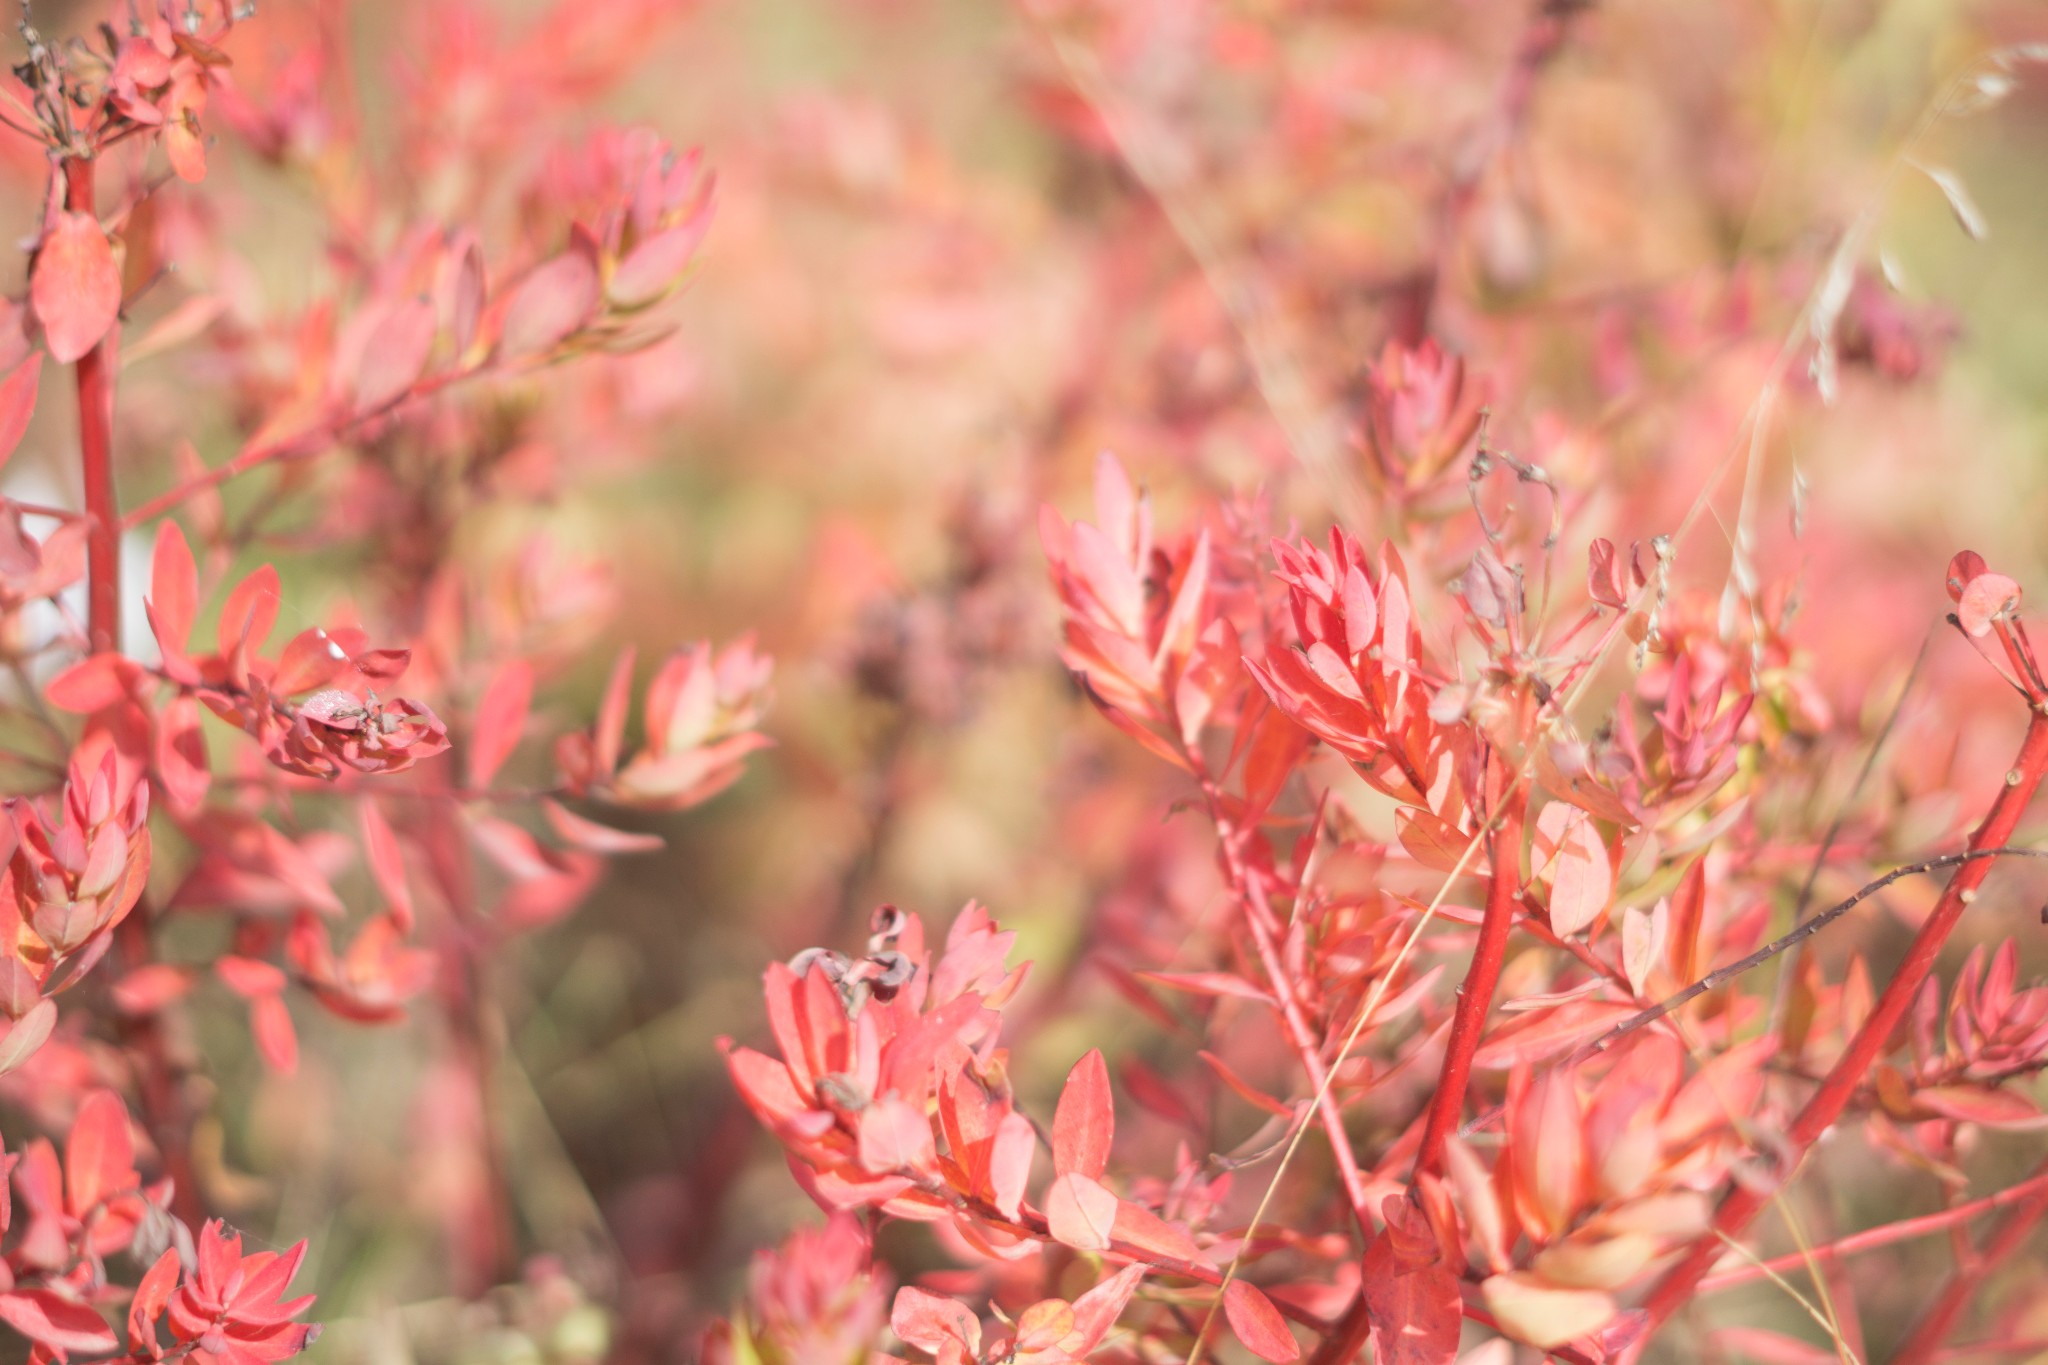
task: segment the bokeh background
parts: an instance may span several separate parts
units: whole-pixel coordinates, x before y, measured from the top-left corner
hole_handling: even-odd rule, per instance
[[[462,1154],[428,1101],[445,1044],[432,1017],[368,1031],[305,1010],[299,1074],[270,1074],[229,1002],[193,1016],[222,1095],[203,1154],[211,1193],[257,1235],[310,1239],[324,1362],[679,1360],[741,1287],[748,1255],[815,1214],[726,1081],[715,1039],[761,1034],[760,968],[814,944],[846,948],[883,900],[943,922],[969,898],[988,904],[1038,966],[1012,1030],[1020,1088],[1044,1098],[1077,1052],[1107,1041],[1138,1076],[1156,1035],[1101,966],[1213,902],[1199,835],[1171,819],[1172,782],[1093,716],[1061,669],[1034,521],[1041,500],[1080,510],[1094,453],[1115,448],[1168,515],[1203,498],[1266,491],[1281,521],[1377,528],[1352,427],[1365,370],[1389,339],[1437,335],[1489,395],[1498,435],[1656,535],[1716,476],[1713,511],[1679,548],[1681,578],[1718,585],[1744,492],[1723,461],[1836,240],[1873,214],[1835,404],[1817,402],[1800,352],[1756,454],[1752,513],[1765,573],[1799,582],[1814,685],[1832,707],[1881,714],[1942,607],[1940,566],[1966,544],[2029,586],[2047,581],[2048,67],[2028,68],[1996,107],[1932,127],[1915,154],[1956,192],[1898,157],[1944,83],[1989,49],[2048,38],[2048,15],[2021,0],[1606,0],[1551,8],[1476,0],[707,0],[629,6],[630,57],[600,61],[565,125],[644,121],[717,170],[720,210],[670,339],[622,367],[590,424],[565,411],[530,457],[545,492],[460,533],[488,546],[544,530],[555,557],[530,574],[590,586],[561,624],[572,665],[547,704],[587,715],[619,641],[650,652],[753,630],[778,663],[771,750],[710,806],[657,822],[667,850],[622,861],[577,912],[522,944],[489,984],[503,1020],[497,1111],[528,1278],[479,1297],[454,1274],[437,1179],[461,1179]],[[463,61],[579,59],[520,48],[545,8],[528,0],[264,1],[239,50],[303,39],[309,8],[339,23],[371,133],[425,118],[458,146],[499,115],[465,96]],[[300,187],[228,151],[218,174],[260,286],[283,298],[318,287],[319,239]],[[1942,638],[1902,724],[1899,761],[1960,764],[2010,742],[1971,713],[1987,694],[1974,659]],[[314,554],[286,570],[306,610],[377,566]],[[15,459],[64,496],[54,420]],[[939,1264],[936,1249],[907,1233],[884,1247],[909,1268]],[[1909,812],[1935,838],[1954,811]],[[40,0],[45,28],[78,15]]]

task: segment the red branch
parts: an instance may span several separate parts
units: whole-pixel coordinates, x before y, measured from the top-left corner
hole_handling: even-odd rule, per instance
[[[1440,1173],[1446,1143],[1461,1121],[1473,1061],[1503,966],[1506,948],[1520,896],[1520,870],[1524,809],[1521,793],[1511,790],[1501,800],[1499,820],[1489,844],[1491,869],[1487,904],[1470,968],[1460,991],[1443,1062],[1417,1154],[1415,1171],[1432,1175]]]
[[[1785,1133],[1785,1149],[1794,1165],[1836,1120],[1909,1012],[1943,945],[1991,868],[1991,858],[1963,864],[1944,890],[1865,1023]],[[1724,1239],[1737,1238],[1771,1197],[1754,1184],[1734,1185],[1717,1210],[1712,1228],[1693,1243],[1682,1260],[1664,1275],[1643,1305],[1649,1320],[1642,1342],[1689,1300],[1724,1250]],[[2005,844],[2048,769],[2048,703],[2037,703],[2018,755],[1994,804],[1969,841],[1971,851]]]
[[[1343,1124],[1341,1109],[1329,1084],[1316,1037],[1303,1016],[1271,932],[1275,918],[1259,871],[1247,865],[1238,842],[1245,836],[1225,812],[1224,795],[1206,775],[1201,778],[1211,817],[1217,830],[1227,877],[1239,900],[1257,952],[1275,998],[1289,1042],[1305,1070],[1310,1085],[1320,1097],[1319,1116],[1333,1150],[1337,1167],[1362,1235],[1369,1240],[1374,1231],[1366,1180]]]
[[[76,362],[80,446],[85,504],[88,517],[88,631],[91,651],[97,654],[119,648],[120,539],[121,525],[113,472],[112,423],[114,402],[111,352],[118,330],[118,321],[103,339]],[[67,210],[95,215],[94,161],[84,157],[69,157],[63,163]]]
[[[1750,1263],[1708,1276],[1699,1287],[1704,1292],[1713,1292],[1777,1273],[1799,1270],[1812,1263],[1829,1262],[1948,1229],[1993,1209],[2023,1202],[2036,1207],[2036,1218],[2048,1205],[2048,1165],[2016,1186],[1973,1201],[1927,1215],[1897,1221],[1850,1235],[1803,1252],[1794,1252],[1770,1260]],[[2009,1218],[1993,1241],[2003,1235]]]
[[[1959,1313],[1976,1298],[1985,1278],[2024,1245],[2048,1211],[2048,1162],[2027,1183],[2002,1193],[2005,1200],[2024,1191],[2024,1195],[2005,1215],[1982,1248],[1961,1258],[1945,1284],[1893,1358],[1893,1365],[1926,1365],[1936,1358]]]

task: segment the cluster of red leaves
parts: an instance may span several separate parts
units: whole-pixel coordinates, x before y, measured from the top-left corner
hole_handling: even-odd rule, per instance
[[[9,126],[48,159],[47,195],[20,298],[0,299],[0,461],[57,398],[51,367],[76,367],[82,512],[0,499],[0,635],[25,692],[7,705],[7,750],[32,777],[7,795],[0,901],[0,1072],[41,1123],[70,1133],[63,1173],[46,1138],[7,1158],[30,1218],[6,1255],[0,1317],[48,1360],[120,1351],[99,1307],[126,1297],[105,1266],[120,1251],[148,1269],[130,1296],[126,1360],[245,1365],[295,1356],[316,1334],[284,1291],[306,1250],[251,1253],[208,1212],[226,1178],[193,1151],[214,1094],[180,1017],[210,982],[247,1015],[257,1052],[280,1073],[300,1064],[296,1000],[355,1024],[400,1021],[422,999],[438,1002],[454,1060],[420,1094],[425,1142],[458,1149],[437,1212],[449,1220],[455,1284],[481,1290],[517,1264],[502,1180],[446,1122],[445,1090],[489,1087],[492,1001],[480,983],[492,954],[580,904],[614,856],[660,845],[658,834],[612,828],[593,809],[685,810],[732,784],[759,748],[771,666],[750,642],[678,650],[648,682],[640,746],[625,744],[635,654],[622,653],[593,729],[583,733],[535,702],[604,627],[613,600],[603,566],[574,562],[536,535],[497,558],[471,555],[457,528],[557,492],[543,452],[554,413],[617,409],[603,376],[665,337],[663,305],[687,283],[714,212],[711,178],[650,130],[599,128],[567,142],[546,124],[624,73],[672,5],[566,3],[539,17],[519,54],[467,50],[481,33],[460,23],[438,35],[436,86],[473,57],[468,92],[500,113],[436,178],[388,164],[363,135],[338,5],[255,25],[229,0],[123,2],[79,38],[52,39],[23,24],[26,58],[5,80]],[[309,301],[272,304],[232,223],[237,172],[253,160],[291,171],[314,199],[324,282]],[[371,566],[358,590],[278,642],[280,619],[304,618],[291,574],[248,553],[280,544],[345,553]],[[122,359],[177,354],[199,382],[176,396],[174,421],[136,421],[116,395]],[[156,524],[148,593],[127,604],[118,566],[125,532]],[[124,508],[112,485],[116,448],[151,495]],[[450,146],[450,126],[430,118],[407,134],[409,153]],[[156,649],[125,649],[120,617],[138,604]],[[161,433],[230,431],[225,453]],[[268,487],[230,517],[224,490]],[[84,622],[63,594],[87,579]],[[179,928],[210,916],[224,932]]]
[[[1209,1051],[1201,1057],[1237,1096],[1298,1128],[1320,1113],[1364,1247],[1351,1295],[1283,1278],[1264,1293],[1242,1275],[1310,1255],[1271,1229],[1213,1224],[1217,1196],[1184,1204],[1189,1158],[1171,1184],[1109,1184],[1114,1109],[1100,1052],[1074,1066],[1049,1127],[1050,1182],[1031,1197],[1041,1129],[1018,1110],[996,1012],[1022,978],[1001,972],[1003,942],[979,907],[964,912],[935,963],[916,920],[887,911],[859,963],[819,950],[768,972],[769,1017],[782,1059],[734,1047],[728,1058],[743,1097],[785,1145],[798,1180],[825,1207],[949,1225],[947,1243],[970,1259],[1123,1265],[1080,1300],[1039,1300],[991,1333],[965,1304],[910,1285],[898,1291],[891,1325],[897,1339],[944,1362],[1080,1358],[1106,1341],[1105,1304],[1133,1335],[1181,1351],[1205,1329],[1166,1303],[1204,1302],[1262,1359],[1299,1354],[1278,1303],[1323,1337],[1322,1361],[1371,1336],[1390,1361],[1450,1361],[1464,1318],[1577,1361],[1625,1354],[1663,1322],[1669,1286],[1729,1225],[1712,1192],[1761,1188],[1803,1155],[1799,1124],[1827,1099],[1768,1083],[1772,1068],[1867,1082],[1847,1096],[1879,1141],[1962,1182],[1953,1144],[1970,1127],[2034,1128],[2044,1120],[2020,1088],[2048,1056],[2039,989],[2019,989],[2013,948],[1965,965],[1944,1017],[1932,976],[1890,986],[1887,1002],[1917,1001],[1903,1037],[1880,1019],[1860,958],[1839,987],[1803,970],[1783,1026],[1758,1033],[1763,1002],[1725,991],[1679,1016],[1660,1000],[1688,1001],[1760,945],[1769,902],[1731,903],[1737,877],[1765,875],[1736,773],[1798,758],[1757,716],[1756,677],[1676,602],[1648,605],[1649,572],[1619,573],[1611,546],[1597,542],[1582,613],[1556,634],[1529,605],[1515,544],[1479,512],[1480,543],[1441,594],[1468,645],[1437,650],[1401,556],[1333,531],[1329,546],[1274,540],[1269,582],[1250,609],[1217,565],[1255,556],[1241,519],[1215,519],[1190,537],[1155,542],[1150,509],[1107,456],[1097,468],[1095,524],[1045,514],[1043,536],[1066,617],[1066,656],[1098,710],[1193,779],[1219,834],[1218,863],[1242,916],[1211,970],[1138,971],[1125,988],[1245,1002],[1274,1021],[1311,1094],[1276,1098]],[[2018,588],[1966,554],[1951,571],[1961,631],[2003,641],[2020,691],[2047,698],[2016,612]],[[1655,658],[1595,737],[1582,738],[1566,698],[1613,640],[1652,639]],[[1360,833],[1364,810],[1319,785],[1337,775],[1291,734],[1296,724],[1389,803],[1391,842]],[[1410,962],[1415,950],[1470,956],[1463,992],[1443,1002]],[[1367,1149],[1340,1111],[1371,1096],[1412,1116]],[[1289,848],[1275,793],[1306,779],[1314,820]],[[1379,870],[1363,923],[1333,869],[1346,860]],[[1443,880],[1429,903],[1388,886],[1402,863]],[[1516,965],[1517,998],[1495,1002],[1511,934],[1535,945]],[[1492,1092],[1499,1107],[1464,1131],[1467,1098]],[[1140,1275],[1180,1286],[1138,1311]],[[1374,1061],[1345,1080],[1328,1068],[1362,1046]],[[1404,1070],[1437,1069],[1431,1090],[1393,1083]],[[1781,716],[1798,716],[1796,688],[1768,698]],[[1150,1080],[1146,1108],[1182,1107]],[[1484,908],[1458,907],[1456,889],[1474,885]],[[2020,767],[2007,790],[2039,780],[2040,767]],[[1227,750],[1207,742],[1214,722],[1227,721]]]
[[[146,1184],[136,1170],[136,1146],[128,1113],[116,1093],[100,1089],[87,1094],[77,1108],[62,1156],[41,1137],[0,1160],[0,1169],[10,1173],[26,1218],[14,1247],[0,1263],[0,1320],[31,1341],[31,1361],[48,1362],[119,1352],[120,1342],[95,1305],[128,1297],[126,1364],[188,1358],[202,1365],[251,1365],[296,1356],[320,1331],[292,1320],[312,1305],[312,1296],[283,1297],[306,1252],[303,1241],[285,1253],[241,1254],[241,1239],[215,1220],[194,1239],[169,1211],[173,1191],[168,1180]],[[124,1253],[151,1264],[132,1294],[108,1283],[106,1260]],[[14,1204],[0,1186],[0,1233],[8,1230]],[[160,1318],[168,1334],[168,1345],[157,1331]]]

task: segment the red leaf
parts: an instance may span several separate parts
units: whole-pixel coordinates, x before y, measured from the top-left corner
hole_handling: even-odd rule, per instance
[[[262,960],[234,955],[220,957],[214,964],[214,972],[230,990],[246,999],[254,1000],[279,995],[288,986],[288,979],[280,968]]]
[[[989,1149],[988,1180],[994,1206],[1008,1218],[1017,1217],[1029,1178],[1036,1145],[1036,1133],[1030,1121],[1022,1115],[1013,1112],[1005,1115],[998,1125]]]
[[[1061,1299],[1046,1299],[1030,1305],[1017,1318],[1013,1351],[1019,1354],[1034,1354],[1053,1350],[1075,1330],[1076,1320],[1072,1305]]]
[[[164,963],[149,963],[131,972],[112,985],[113,1002],[121,1013],[133,1016],[147,1016],[158,1012],[188,993],[191,982],[186,970]]]
[[[1455,829],[1440,817],[1427,810],[1401,808],[1395,812],[1397,835],[1403,849],[1424,866],[1441,873],[1480,876],[1486,873],[1488,865],[1483,849],[1468,856],[1467,851],[1476,837]]]
[[[1958,1084],[1927,1087],[1914,1092],[1914,1098],[1920,1106],[1948,1119],[2002,1129],[2029,1130],[2048,1126],[2048,1120],[2034,1104],[2020,1093],[1991,1086]]]
[[[1534,846],[1535,872],[1553,883],[1548,907],[1553,931],[1561,936],[1572,936],[1594,925],[1605,911],[1613,892],[1613,877],[1607,851],[1590,817],[1582,809],[1560,802],[1547,804],[1538,817]]]
[[[0,1033],[0,1075],[13,1070],[28,1060],[47,1040],[54,1027],[58,1015],[55,1000],[45,998]]]
[[[1963,629],[1972,637],[1981,637],[1989,632],[1994,621],[2016,606],[2020,598],[2020,588],[2016,581],[2005,575],[1985,572],[1971,579],[1964,589],[1958,602],[1957,617]]]
[[[981,1344],[980,1325],[974,1314],[958,1301],[908,1286],[898,1291],[891,1313],[890,1329],[906,1343],[937,1356],[951,1344],[964,1348],[970,1358],[978,1358]]]
[[[507,357],[520,358],[549,351],[586,325],[600,303],[600,281],[596,266],[584,252],[573,248],[536,268],[518,287],[505,307],[500,335],[500,349]]]
[[[166,1248],[137,1286],[128,1315],[128,1334],[130,1351],[138,1355],[157,1356],[158,1346],[154,1324],[165,1308],[179,1281],[181,1266],[176,1248]]]
[[[1114,1134],[1114,1111],[1106,1065],[1099,1050],[1092,1050],[1077,1063],[1067,1078],[1056,1111],[1051,1140],[1055,1173],[1060,1174],[1077,1173],[1096,1181],[1105,1172]]]
[[[690,221],[656,234],[637,244],[616,269],[608,286],[609,296],[622,307],[639,307],[656,302],[679,283],[709,226],[709,215],[699,215]]]
[[[265,564],[242,580],[230,594],[223,609],[217,635],[219,651],[224,656],[233,655],[245,639],[249,652],[257,651],[267,639],[276,619],[281,599],[280,581],[275,566]]]
[[[1188,1232],[1130,1201],[1119,1201],[1112,1227],[1112,1237],[1137,1249],[1157,1256],[1193,1263],[1203,1263],[1209,1260]]]
[[[457,265],[452,306],[452,325],[454,349],[458,357],[466,356],[475,337],[486,296],[486,285],[480,253],[475,242],[470,240],[465,246]]]
[[[0,379],[0,463],[4,463],[17,446],[25,432],[36,403],[42,355],[35,352]]]
[[[1705,897],[1705,857],[1694,858],[1671,898],[1666,967],[1675,980],[1685,982],[1695,980],[1699,974],[1699,941],[1704,921]]]
[[[858,1124],[858,1146],[861,1165],[873,1174],[891,1174],[927,1170],[935,1159],[934,1141],[929,1121],[925,1114],[893,1094],[872,1103],[860,1113]]]
[[[375,803],[365,798],[359,805],[359,815],[368,866],[372,877],[394,921],[402,932],[409,932],[414,922],[414,907],[410,894],[401,846]]]
[[[530,664],[516,658],[499,669],[479,702],[476,721],[469,748],[470,784],[477,789],[487,789],[499,769],[518,743],[530,706],[534,682]]]
[[[128,1116],[122,1101],[113,1091],[96,1090],[80,1105],[65,1147],[65,1168],[68,1206],[75,1217],[82,1217],[110,1196],[138,1188],[140,1181],[133,1165],[133,1148]]]
[[[438,324],[433,305],[424,298],[410,298],[394,302],[369,334],[355,379],[355,409],[360,412],[373,412],[394,402],[408,391],[418,379],[433,347]]]
[[[296,1072],[299,1052],[295,1029],[288,1008],[281,996],[271,995],[252,1000],[250,1011],[252,1035],[264,1060],[279,1074],[289,1076]]]
[[[1234,1093],[1247,1102],[1279,1117],[1293,1119],[1293,1109],[1254,1087],[1218,1056],[1208,1050],[1200,1050],[1198,1055]]]
[[[1073,1335],[1062,1345],[1067,1353],[1078,1359],[1083,1358],[1099,1344],[1124,1310],[1147,1269],[1142,1264],[1131,1264],[1072,1302],[1075,1324]]]
[[[631,702],[631,687],[637,652],[630,644],[621,650],[607,683],[594,728],[595,763],[599,771],[607,775],[616,770]]]
[[[30,282],[30,303],[43,328],[48,350],[59,363],[71,364],[92,350],[115,324],[121,301],[121,279],[109,240],[95,217],[86,212],[60,212],[38,251]]]
[[[76,714],[92,714],[128,699],[136,682],[142,675],[139,665],[118,654],[102,653],[84,659],[61,672],[45,686],[45,699],[57,709]]]
[[[183,695],[172,698],[159,716],[156,729],[154,755],[157,774],[171,807],[181,815],[190,816],[200,809],[210,785],[211,777],[200,721],[199,705],[192,697]]]
[[[1057,1175],[1046,1193],[1045,1209],[1049,1230],[1054,1239],[1081,1251],[1103,1251],[1110,1246],[1119,1206],[1116,1196],[1091,1177],[1069,1172]]]
[[[576,814],[549,797],[542,801],[542,814],[557,836],[572,847],[599,854],[617,854],[652,851],[662,848],[665,841],[658,835],[618,830]]]
[[[1969,583],[1988,570],[1988,565],[1982,556],[1973,551],[1963,550],[1953,556],[1947,571],[1946,586],[1952,601],[1960,602]]]
[[[1274,1000],[1269,993],[1243,978],[1224,972],[1189,972],[1185,973],[1140,971],[1134,974],[1139,978],[1173,990],[1211,997],[1235,997],[1270,1005]]]
[[[1414,1268],[1397,1250],[1389,1230],[1384,1229],[1376,1236],[1363,1261],[1361,1283],[1367,1304],[1376,1365],[1445,1365],[1456,1358],[1462,1324],[1463,1306],[1456,1276],[1440,1262]]]
[[[1223,1295],[1225,1311],[1232,1330],[1245,1346],[1262,1359],[1276,1363],[1292,1361],[1300,1356],[1300,1348],[1278,1310],[1261,1290],[1242,1280],[1232,1280]]]
[[[1615,1317],[1616,1306],[1612,1298],[1603,1292],[1556,1287],[1525,1271],[1492,1276],[1480,1285],[1486,1305],[1507,1335],[1547,1350],[1599,1329]]]
[[[1533,1011],[1494,1030],[1474,1053],[1474,1065],[1486,1070],[1505,1069],[1520,1063],[1535,1063],[1560,1054],[1636,1013],[1633,1002],[1578,1000],[1546,1011]]]
[[[153,558],[151,595],[146,604],[156,637],[167,655],[184,654],[197,608],[198,582],[196,563],[183,532],[175,522],[165,521],[160,528]]]
[[[64,1352],[106,1353],[118,1348],[118,1339],[99,1314],[87,1306],[72,1302],[44,1289],[25,1289],[0,1294],[0,1320],[34,1342]]]

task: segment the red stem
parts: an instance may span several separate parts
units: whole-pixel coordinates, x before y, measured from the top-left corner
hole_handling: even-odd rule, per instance
[[[1842,1112],[1906,1015],[1942,948],[1994,861],[1989,858],[1962,864],[1941,895],[1865,1023],[1790,1126],[1784,1139],[1794,1165]],[[1649,1321],[1639,1344],[1688,1302],[1724,1250],[1724,1240],[1738,1237],[1770,1198],[1758,1185],[1734,1185],[1717,1210],[1712,1229],[1693,1242],[1683,1259],[1662,1277],[1644,1304]],[[2018,755],[1994,804],[1968,842],[1971,850],[2002,846],[2008,839],[2048,769],[2048,703],[2037,703]]]
[[[121,523],[114,480],[112,446],[114,384],[110,351],[115,333],[111,328],[109,334],[76,362],[81,462],[88,528],[88,634],[92,653],[110,652],[119,648],[120,539]],[[66,210],[95,214],[94,161],[81,156],[64,160]]]
[[[1487,903],[1472,961],[1459,995],[1437,1087],[1434,1092],[1416,1159],[1416,1172],[1434,1175],[1441,1171],[1445,1147],[1462,1118],[1472,1065],[1500,976],[1520,894],[1520,871],[1524,808],[1520,793],[1510,790],[1501,801],[1500,818],[1488,845],[1491,868]]]
[[[2019,1203],[2037,1206],[2036,1218],[2040,1209],[2048,1209],[2048,1165],[2018,1185],[1982,1198],[1935,1213],[1890,1223],[1847,1236],[1805,1252],[1794,1252],[1770,1260],[1746,1264],[1708,1276],[1701,1284],[1701,1291],[1710,1293],[1777,1273],[1800,1270],[1811,1263],[1828,1262],[1957,1226],[1989,1210]]]
[[[2006,1213],[1980,1252],[1959,1261],[1946,1283],[1893,1357],[1893,1365],[1925,1365],[1937,1358],[1943,1343],[1964,1307],[1976,1300],[1984,1279],[1997,1267],[2021,1248],[2048,1212],[2048,1162],[2028,1181],[2025,1196]],[[2007,1197],[2019,1191],[2005,1191]]]
[[[1258,870],[1248,865],[1238,844],[1245,835],[1226,814],[1223,794],[1212,780],[1201,777],[1211,816],[1218,833],[1226,874],[1239,899],[1256,950],[1278,1005],[1288,1040],[1306,1072],[1310,1084],[1321,1097],[1317,1109],[1362,1235],[1369,1240],[1374,1232],[1366,1181],[1350,1142],[1336,1095],[1327,1083],[1318,1042],[1301,1010],[1270,929],[1275,917]]]

